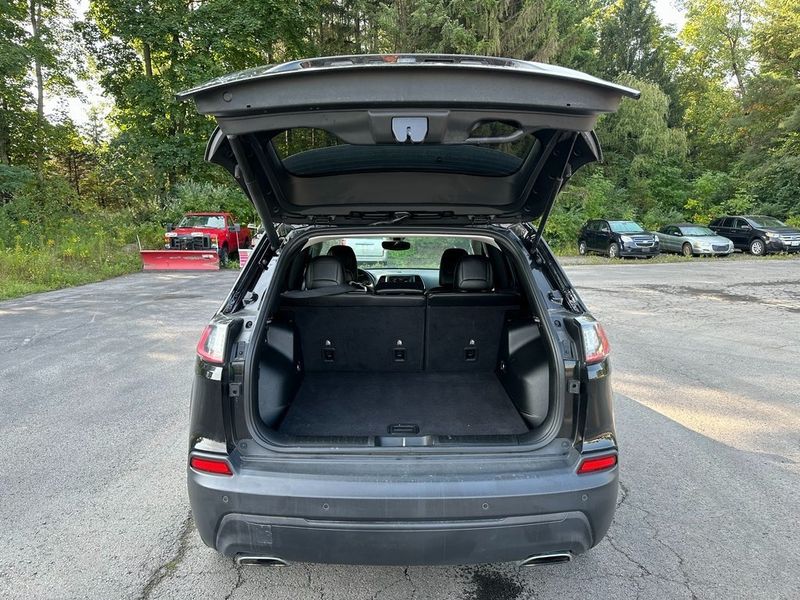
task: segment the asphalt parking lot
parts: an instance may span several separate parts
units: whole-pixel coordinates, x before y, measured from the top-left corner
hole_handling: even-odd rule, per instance
[[[597,317],[603,320],[612,342],[622,486],[616,517],[609,535],[599,546],[571,563],[519,570],[512,564],[451,568],[294,565],[286,569],[240,568],[203,546],[192,527],[184,481],[188,405],[194,347],[199,333],[237,273],[185,274],[140,273],[101,283],[0,303],[0,376],[2,461],[0,465],[0,598],[375,598],[461,598],[471,600],[510,600],[518,598],[797,598],[800,582],[796,546],[800,525],[800,260],[719,260],[661,264],[634,263],[569,267],[570,276]]]

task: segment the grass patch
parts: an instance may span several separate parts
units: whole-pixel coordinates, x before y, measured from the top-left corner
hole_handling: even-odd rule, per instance
[[[12,248],[0,251],[0,301],[29,294],[90,283],[141,270],[141,263],[138,253],[124,248],[106,248],[102,253],[83,255],[66,255],[58,249],[45,247],[37,249]]]

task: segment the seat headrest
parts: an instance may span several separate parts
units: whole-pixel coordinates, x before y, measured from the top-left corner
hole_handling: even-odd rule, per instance
[[[358,264],[356,255],[353,249],[346,245],[334,245],[329,249],[327,254],[340,260],[344,269],[345,277],[347,281],[357,281],[357,276]]]
[[[452,287],[454,283],[455,270],[459,261],[462,257],[467,256],[467,251],[462,248],[446,248],[441,257],[439,271],[439,285],[445,287]]]
[[[493,289],[493,276],[491,263],[487,257],[475,255],[468,255],[461,258],[457,265],[454,278],[454,287],[459,290],[470,291],[487,291]]]
[[[339,259],[333,256],[316,256],[308,263],[305,274],[305,288],[309,290],[324,287],[340,285],[345,283],[344,269]]]

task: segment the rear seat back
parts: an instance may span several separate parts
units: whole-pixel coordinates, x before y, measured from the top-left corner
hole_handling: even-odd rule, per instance
[[[284,293],[281,303],[281,315],[293,323],[299,340],[305,371],[473,371],[477,370],[492,371],[496,369],[507,316],[520,308],[519,294],[494,290],[492,267],[488,259],[482,256],[464,256],[457,263],[452,291],[431,291],[426,296],[404,295],[375,295],[363,290],[319,296],[294,292]],[[305,277],[306,289],[314,291],[344,284],[344,270],[332,256],[321,256],[310,260]]]
[[[467,255],[467,251],[462,248],[455,247],[445,249],[440,259],[439,274],[439,286],[428,291],[430,292],[452,291],[455,275],[455,271],[461,258]]]
[[[355,291],[327,296],[317,296],[294,292],[284,294],[281,304],[282,313],[293,322],[299,338],[304,369],[308,371],[421,371],[423,367],[426,301],[423,296],[390,295],[379,296],[363,291]],[[333,256],[320,256],[310,260],[305,279],[306,289],[313,290],[334,286],[341,286],[344,282],[344,270]]]
[[[425,369],[436,371],[455,371],[494,370],[497,365],[501,343],[507,316],[520,308],[519,295],[513,292],[495,291],[491,264],[488,258],[481,256],[466,256],[461,258],[456,268],[453,291],[433,291],[427,296],[426,353]]]

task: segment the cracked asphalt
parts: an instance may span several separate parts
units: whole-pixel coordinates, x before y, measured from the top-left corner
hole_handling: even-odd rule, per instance
[[[284,569],[240,568],[201,545],[189,513],[184,481],[188,407],[194,346],[200,331],[232,283],[236,273],[188,274],[141,273],[100,283],[0,303],[0,378],[2,459],[0,469],[0,598],[294,598],[450,598],[472,600],[510,600],[526,598],[798,598],[800,575],[796,555],[800,506],[800,261],[721,260],[663,264],[630,263],[567,268],[586,303],[604,323],[612,342],[617,424],[621,447],[621,490],[616,517],[607,539],[571,563],[519,570],[510,564],[464,567],[411,568],[296,565]]]

